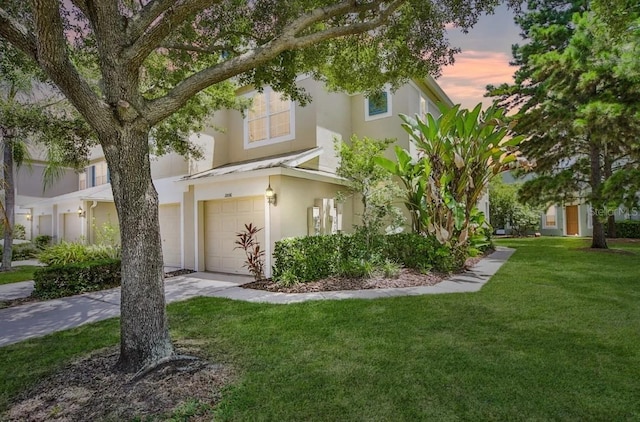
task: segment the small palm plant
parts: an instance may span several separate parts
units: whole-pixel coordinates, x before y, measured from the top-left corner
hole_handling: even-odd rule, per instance
[[[245,230],[236,234],[237,239],[234,244],[238,245],[233,249],[241,249],[245,251],[246,259],[244,266],[248,268],[249,271],[256,281],[264,279],[264,258],[265,252],[261,248],[257,238],[257,233],[263,229],[259,228],[250,223],[245,225]]]

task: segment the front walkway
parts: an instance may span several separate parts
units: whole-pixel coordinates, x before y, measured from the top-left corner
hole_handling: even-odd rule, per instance
[[[252,280],[250,277],[207,273],[196,273],[167,279],[165,286],[166,299],[168,303],[184,300],[199,296],[224,298],[254,302],[284,304],[315,300],[368,299],[402,296],[468,292],[478,291],[498,270],[513,253],[513,249],[498,247],[494,253],[483,259],[468,271],[454,276],[434,286],[306,293],[277,293],[243,288],[239,286]],[[83,294],[76,296],[26,304],[0,310],[0,346],[6,345],[55,332],[106,319],[119,316],[120,288]]]

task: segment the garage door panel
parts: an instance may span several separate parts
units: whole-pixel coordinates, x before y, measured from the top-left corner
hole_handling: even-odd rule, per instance
[[[205,202],[205,227],[203,231],[205,236],[205,270],[210,271],[216,271],[234,273],[248,274],[247,269],[243,267],[245,259],[245,252],[235,248],[236,234],[244,229],[245,224],[251,223],[258,227],[264,227],[264,197],[254,197],[250,198],[230,199]],[[264,245],[264,234],[262,230],[258,237],[259,244]]]
[[[180,204],[171,204],[169,205],[160,205],[159,209],[160,231],[162,246],[164,264],[167,266],[181,267],[181,233],[180,208]]]

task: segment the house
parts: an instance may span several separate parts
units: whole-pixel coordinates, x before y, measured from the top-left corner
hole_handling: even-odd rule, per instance
[[[189,269],[233,273],[245,273],[243,251],[234,250],[236,235],[248,222],[260,227],[259,240],[266,253],[265,267],[270,271],[272,252],[276,241],[288,237],[350,230],[357,218],[359,201],[350,199],[342,203],[336,203],[336,193],[345,189],[343,180],[334,174],[338,163],[334,150],[334,138],[349,139],[352,134],[377,138],[396,138],[399,146],[412,150],[409,138],[402,128],[398,114],[437,113],[436,103],[443,102],[451,106],[452,102],[433,79],[411,81],[395,91],[383,90],[373,98],[327,91],[322,83],[301,75],[296,82],[312,96],[313,101],[304,107],[283,98],[268,86],[260,93],[247,86],[237,93],[253,99],[252,108],[244,117],[239,111],[225,110],[215,113],[207,129],[191,136],[191,140],[201,146],[204,156],[199,160],[186,160],[175,154],[152,158],[152,174],[159,197],[160,227],[165,265]],[[59,240],[71,241],[83,238],[90,242],[96,241],[96,229],[106,222],[117,223],[106,164],[100,150],[96,149],[92,154],[90,167],[77,176],[77,189],[72,192],[23,204],[32,213],[31,230],[32,235],[48,234]],[[480,209],[488,211],[487,199]],[[225,128],[224,133],[213,128]]]
[[[544,236],[569,236],[590,237],[593,233],[593,213],[591,205],[587,201],[586,195],[577,195],[577,198],[564,203],[550,204],[541,214],[540,220],[539,233]],[[635,213],[629,213],[620,208],[613,213],[616,221],[634,219],[640,220],[640,216]],[[531,174],[524,178],[516,180],[509,172],[503,174],[503,180],[507,183],[514,183],[517,181],[524,181],[536,176]]]

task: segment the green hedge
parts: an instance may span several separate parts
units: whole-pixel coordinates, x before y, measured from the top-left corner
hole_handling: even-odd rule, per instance
[[[106,289],[119,286],[121,282],[121,264],[120,260],[104,260],[97,261],[77,263],[66,265],[44,267],[35,271],[34,276],[35,287],[33,294],[34,297],[45,299],[50,299],[75,295],[88,292]]]
[[[387,261],[395,262],[406,267],[421,270],[433,269],[437,271],[450,272],[461,268],[463,264],[454,252],[438,243],[436,239],[411,233],[404,233],[388,235],[370,235],[368,240],[369,248],[365,235],[360,233],[352,235],[341,234],[320,236],[310,236],[284,239],[275,243],[274,255],[273,278],[279,280],[311,281],[346,273],[355,265],[370,262],[374,264],[381,264]]]
[[[39,252],[35,245],[31,243],[22,243],[18,244],[12,244],[12,261],[26,260],[36,258]],[[0,256],[3,252],[3,248],[0,244]]]
[[[616,236],[619,238],[640,238],[640,221],[632,220],[624,220],[622,221],[616,221],[615,226],[616,224]]]

